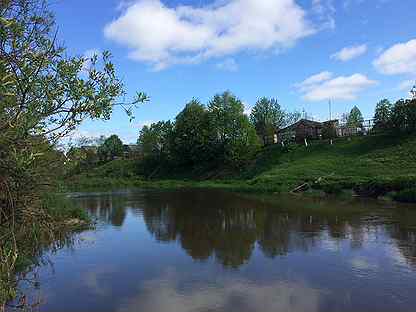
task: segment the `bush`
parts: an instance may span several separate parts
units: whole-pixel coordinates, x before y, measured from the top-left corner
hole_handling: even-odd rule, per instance
[[[411,189],[407,189],[400,191],[393,196],[393,199],[400,202],[412,203],[416,203],[416,188],[409,188]]]

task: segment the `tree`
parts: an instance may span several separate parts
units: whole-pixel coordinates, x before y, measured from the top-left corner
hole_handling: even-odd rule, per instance
[[[123,143],[120,138],[116,135],[112,135],[104,141],[103,144],[98,147],[98,151],[97,151],[100,158],[101,159],[105,161],[112,160],[123,155],[124,149]]]
[[[328,121],[323,123],[322,136],[325,139],[333,139],[337,137],[337,133],[336,126],[335,122],[331,121]]]
[[[347,121],[347,126],[351,128],[362,128],[364,120],[361,112],[357,106],[354,106],[350,113],[349,113]]]
[[[259,143],[255,130],[244,113],[244,107],[241,101],[228,91],[220,95],[215,95],[208,105],[208,111],[211,129],[214,131],[214,151],[219,161],[236,167],[240,167],[258,151]]]
[[[172,136],[173,126],[170,121],[161,121],[156,123],[153,123],[149,126],[144,126],[140,132],[138,143],[143,153],[144,158],[151,161],[159,162],[159,163],[168,159],[170,155],[171,147]]]
[[[13,256],[22,254],[30,258],[34,250],[35,236],[46,240],[53,235],[54,224],[50,222],[52,218],[42,205],[41,193],[48,191],[55,185],[56,174],[63,165],[63,155],[55,150],[55,145],[59,139],[71,132],[85,119],[109,119],[115,106],[122,107],[131,118],[133,107],[147,99],[141,92],[130,102],[118,102],[118,98],[125,95],[124,85],[118,77],[109,52],[104,52],[91,58],[68,56],[64,47],[58,44],[58,38],[53,15],[49,10],[47,0],[0,0],[0,217],[2,244],[0,244],[0,254]],[[2,259],[0,270],[3,275],[5,262],[11,264],[7,269],[8,276],[13,276],[14,265],[23,259]],[[0,291],[0,311],[1,303],[12,298],[4,298],[4,292]],[[3,249],[12,246],[13,250]],[[34,238],[29,243],[27,238]],[[12,294],[11,290],[6,294]]]
[[[384,99],[377,103],[375,111],[374,122],[374,129],[377,131],[385,131],[391,128],[391,122],[392,108],[393,110],[392,104],[386,99]]]
[[[279,104],[276,99],[269,99],[262,96],[256,103],[251,112],[250,117],[251,122],[253,123],[257,133],[262,140],[264,145],[267,145],[273,142],[273,137],[276,131],[282,127],[285,123],[286,114]]]
[[[200,165],[208,160],[210,156],[210,136],[213,134],[209,124],[208,113],[205,107],[197,100],[194,99],[185,106],[185,108],[176,116],[173,134],[173,156],[177,164],[193,167]]]
[[[394,105],[391,116],[392,123],[393,127],[396,131],[409,132],[416,132],[416,100],[404,100],[402,99],[397,101]]]
[[[290,124],[294,123],[300,119],[300,112],[288,112],[282,109],[276,99],[271,98],[261,97],[256,103],[252,110],[250,116],[250,120],[253,124],[259,137],[262,138],[263,144],[266,145],[273,143],[274,138],[274,134],[280,129]]]

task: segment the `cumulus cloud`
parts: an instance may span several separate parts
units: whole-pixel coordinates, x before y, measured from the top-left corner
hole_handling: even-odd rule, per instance
[[[303,95],[303,98],[308,101],[321,101],[330,99],[337,100],[352,100],[357,98],[358,94],[378,82],[371,80],[364,75],[356,73],[350,76],[340,76],[333,78],[332,73],[327,72],[323,72],[312,76],[300,83],[296,84],[296,86]]]
[[[373,63],[376,69],[380,72],[387,75],[402,74],[416,74],[416,38],[407,42],[394,45],[383,52]]]
[[[332,73],[327,71],[323,71],[323,72],[313,75],[306,79],[302,82],[295,85],[296,87],[300,89],[300,91],[306,91],[313,86],[322,82],[325,81],[329,80],[333,75]]]
[[[228,58],[223,61],[216,64],[216,67],[221,70],[234,72],[238,70],[238,65],[234,59],[232,58]]]
[[[407,91],[411,90],[412,87],[416,84],[416,80],[405,80],[401,82],[400,82],[397,88],[398,90],[403,91]]]
[[[358,45],[354,46],[346,47],[335,53],[331,55],[331,58],[337,60],[345,62],[351,60],[360,56],[367,52],[367,46],[368,45],[364,44],[362,45]]]
[[[105,26],[104,32],[106,37],[119,43],[128,46],[130,50],[129,56],[133,59],[150,63],[158,70],[174,64],[183,63],[195,63],[208,58],[225,56],[242,51],[255,50],[281,49],[290,47],[300,39],[312,34],[318,30],[307,20],[305,11],[292,0],[232,0],[218,1],[202,7],[184,6],[168,7],[159,0],[138,0],[133,3],[128,3],[120,16]]]

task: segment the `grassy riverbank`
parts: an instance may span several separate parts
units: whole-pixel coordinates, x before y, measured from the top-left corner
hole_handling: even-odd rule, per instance
[[[175,179],[171,177],[155,180],[148,180],[133,174],[132,161],[125,161],[119,160],[66,180],[66,187],[72,190],[79,190],[103,188],[113,188],[129,186],[148,188],[165,188],[196,187],[219,188],[251,192],[289,192],[304,184],[306,188],[331,194],[353,189],[359,195],[372,197],[389,196],[397,200],[412,202],[416,202],[416,136],[384,136],[356,137],[349,139],[343,138],[335,140],[333,146],[325,141],[312,142],[307,148],[303,145],[292,145],[288,147],[284,147],[277,145],[265,148],[258,156],[254,162],[242,172],[234,174],[227,179],[215,180],[187,179]],[[130,170],[122,170],[123,166]]]
[[[62,194],[50,194],[44,193],[40,200],[39,206],[35,205],[36,209],[25,211],[25,215],[20,216],[24,221],[5,225],[0,228],[0,235],[2,242],[0,257],[1,261],[0,266],[0,311],[5,302],[13,298],[24,299],[25,294],[19,292],[18,287],[19,281],[23,279],[30,282],[31,277],[26,276],[26,272],[30,271],[31,267],[44,261],[43,256],[44,252],[57,250],[72,243],[72,238],[73,234],[90,226],[91,222],[86,212],[75,204]],[[24,305],[32,303],[20,302],[19,308],[28,308]]]

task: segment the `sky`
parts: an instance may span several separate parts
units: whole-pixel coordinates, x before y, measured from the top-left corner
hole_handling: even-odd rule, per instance
[[[308,116],[316,120],[329,120],[329,100],[331,104],[333,118],[339,117],[356,105],[367,119],[372,117],[376,103],[384,97],[392,101],[408,97],[409,91],[416,80],[416,24],[414,0],[122,0],[55,0],[51,8],[55,12],[59,37],[66,47],[69,55],[87,56],[107,50],[111,52],[118,73],[125,83],[128,100],[138,91],[147,93],[151,100],[134,110],[135,118],[132,122],[121,110],[116,109],[110,121],[85,121],[73,136],[95,136],[117,134],[127,143],[135,143],[142,126],[161,120],[173,119],[193,97],[206,104],[215,94],[229,90],[242,100],[248,113],[258,99],[263,96],[276,98],[284,109],[306,111]]]

